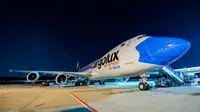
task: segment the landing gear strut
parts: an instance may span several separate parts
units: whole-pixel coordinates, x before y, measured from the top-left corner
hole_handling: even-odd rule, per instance
[[[75,81],[75,86],[86,86],[87,84],[87,82],[85,81],[77,81],[76,83]]]
[[[140,74],[141,79],[139,84],[138,87],[139,89],[143,91],[144,90],[149,90],[150,88],[150,87],[146,80],[148,79],[146,78],[150,76],[146,73],[145,73],[141,75]]]
[[[99,85],[105,85],[105,82],[103,81],[99,81]]]

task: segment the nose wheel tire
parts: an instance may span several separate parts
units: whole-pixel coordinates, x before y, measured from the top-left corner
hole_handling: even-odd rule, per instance
[[[141,84],[140,82],[138,86],[140,90],[149,90],[149,88],[150,88],[148,83],[145,83],[141,82]]]

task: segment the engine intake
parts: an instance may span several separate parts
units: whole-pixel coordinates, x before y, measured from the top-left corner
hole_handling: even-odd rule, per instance
[[[68,76],[64,74],[59,74],[57,75],[55,80],[58,85],[66,85],[68,81]]]
[[[28,74],[26,78],[29,82],[34,82],[39,79],[40,76],[39,75],[37,72],[32,72]]]

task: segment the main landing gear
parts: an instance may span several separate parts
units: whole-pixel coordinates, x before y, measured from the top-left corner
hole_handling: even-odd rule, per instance
[[[105,85],[105,81],[99,81],[99,85]]]
[[[75,86],[81,86],[94,85],[96,81],[97,82],[100,84],[98,85],[105,85],[105,81],[103,80],[90,80],[92,81],[84,80],[78,80],[75,82]]]
[[[140,90],[144,91],[145,90],[149,90],[150,88],[150,87],[146,80],[148,79],[146,78],[150,76],[146,73],[145,73],[141,75],[140,74],[141,79],[139,84],[138,87]]]
[[[85,81],[77,81],[76,83],[75,81],[75,86],[86,86],[87,84],[87,82]]]
[[[101,85],[105,85],[105,81],[89,81],[91,82],[88,84],[93,85],[96,83],[94,82],[98,82],[100,86]]]

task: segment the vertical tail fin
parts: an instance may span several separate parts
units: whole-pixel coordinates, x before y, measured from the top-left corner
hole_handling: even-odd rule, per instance
[[[76,68],[78,72],[80,68],[79,63],[77,60],[77,65]]]

